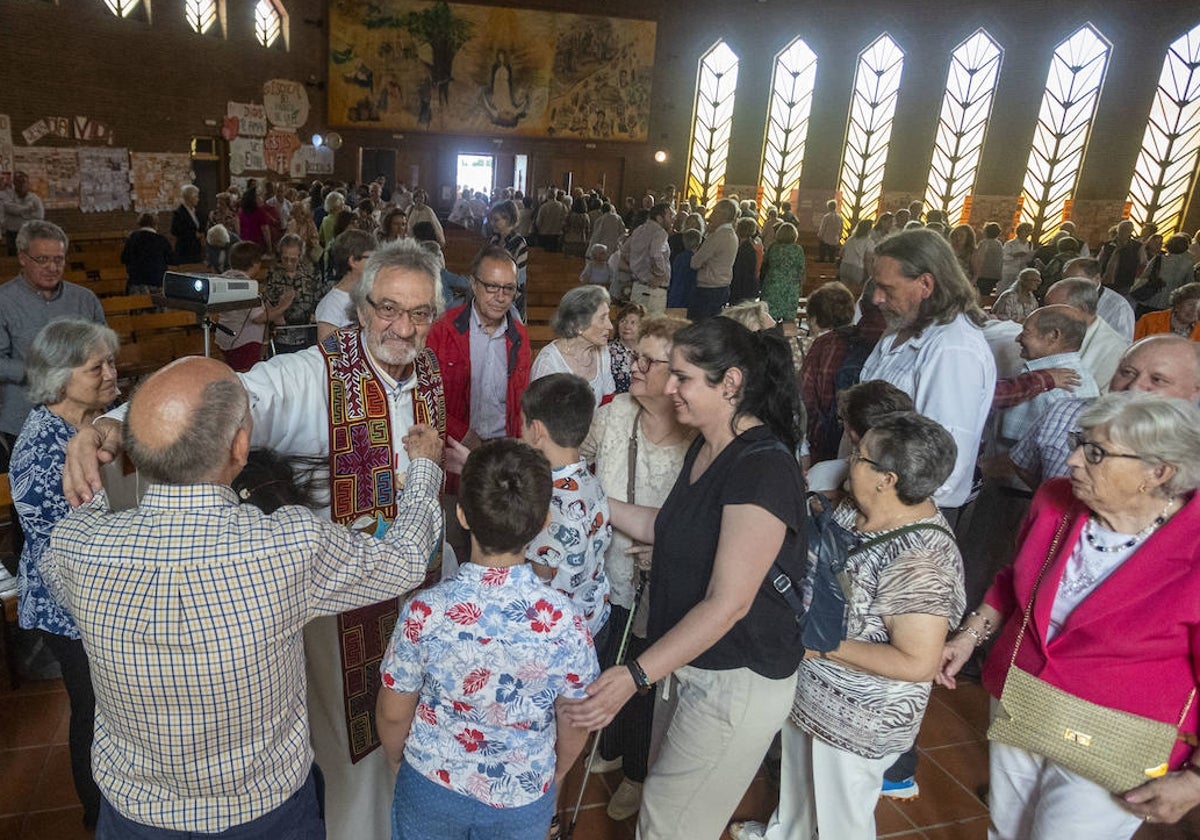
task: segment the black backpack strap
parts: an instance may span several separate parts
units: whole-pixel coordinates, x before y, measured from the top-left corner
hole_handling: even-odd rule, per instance
[[[849,554],[854,554],[888,541],[905,533],[922,530],[940,531],[952,540],[956,539],[951,532],[942,526],[935,523],[913,523],[887,532],[864,542],[850,550]]]

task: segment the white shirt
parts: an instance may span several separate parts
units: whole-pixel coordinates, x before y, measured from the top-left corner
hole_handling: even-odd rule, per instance
[[[1123,338],[1102,317],[1096,317],[1087,330],[1080,351],[1084,364],[1091,372],[1094,380],[1102,393],[1107,393],[1110,380],[1117,369],[1121,357],[1131,342]]]
[[[655,220],[648,220],[632,232],[621,248],[627,252],[631,276],[644,284],[657,288],[667,288],[671,276],[670,255],[667,231]]]
[[[913,398],[916,411],[940,423],[952,435],[957,447],[955,465],[951,475],[933,497],[939,507],[950,508],[964,504],[969,497],[981,437],[994,395],[996,375],[995,362],[980,329],[961,313],[948,324],[934,324],[915,337],[896,345],[896,334],[889,332],[883,336],[863,366],[860,381],[881,379],[889,382]]]
[[[554,342],[550,342],[540,351],[531,366],[530,382],[553,373],[574,373]],[[599,407],[604,397],[614,395],[616,388],[611,369],[611,356],[607,344],[600,349],[597,374],[588,382],[594,393],[595,407]]]
[[[1134,333],[1135,320],[1133,308],[1123,296],[1109,288],[1101,286],[1097,309],[1097,314],[1122,337],[1128,342],[1132,342]]]
[[[353,303],[349,293],[335,287],[325,294],[318,303],[315,311],[314,318],[316,322],[325,322],[340,328],[356,323]]]

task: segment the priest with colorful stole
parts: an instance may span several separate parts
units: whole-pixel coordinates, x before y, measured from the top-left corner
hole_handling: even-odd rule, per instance
[[[441,307],[440,268],[434,257],[411,240],[403,239],[375,252],[366,264],[360,285],[351,292],[361,329],[346,328],[330,336],[320,345],[265,361],[240,376],[248,392],[253,423],[252,445],[285,455],[329,458],[330,518],[345,525],[380,533],[391,524],[404,483],[392,476],[405,474],[408,459],[401,441],[413,426],[426,423],[445,435],[445,410],[441,376],[434,353],[425,348],[425,338]],[[394,780],[379,745],[373,720],[380,665],[404,591],[391,600],[337,616],[315,619],[305,630],[310,727],[316,762],[325,775],[327,837],[344,839],[390,837],[390,810]],[[102,420],[69,451],[64,485],[69,501],[82,501],[99,488],[97,454],[119,449],[119,429]],[[414,586],[424,578],[424,569],[413,571]]]

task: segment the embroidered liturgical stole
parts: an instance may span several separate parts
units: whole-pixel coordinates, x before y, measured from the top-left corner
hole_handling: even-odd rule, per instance
[[[327,365],[328,382],[331,519],[346,526],[365,516],[379,523],[394,521],[400,489],[395,486],[395,457],[386,389],[369,364],[359,331],[342,329],[320,344]],[[339,614],[338,622],[347,727],[351,760],[356,763],[379,745],[374,719],[376,697],[380,684],[379,668],[400,610],[400,597]],[[445,437],[444,392],[438,364],[432,351],[425,349],[415,359],[416,388],[413,394],[414,424],[429,424]]]

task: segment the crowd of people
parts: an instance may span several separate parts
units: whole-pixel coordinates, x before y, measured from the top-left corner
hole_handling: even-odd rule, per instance
[[[1191,240],[1117,224],[1094,258],[1068,225],[1036,244],[1032,227],[947,227],[944,213],[915,204],[851,226],[832,200],[814,226],[821,263],[837,262],[838,280],[815,289],[798,318],[806,271],[800,221],[786,204],[766,212],[730,196],[698,208],[669,187],[618,208],[598,190],[463,195],[459,215],[485,239],[461,275],[445,259],[446,231],[423,191],[376,181],[363,186],[254,184],[222,193],[204,220],[195,187],[184,187],[166,239],[146,217],[126,242],[131,289],[151,292],[167,265],[196,265],[261,281],[261,302],[221,318],[223,360],[186,357],[155,372],[119,405],[115,337],[92,293],[63,279],[68,236],[51,221],[26,220],[13,239],[21,274],[0,287],[0,427],[21,528],[19,620],[58,660],[71,704],[71,773],[97,838],[202,836],[376,838],[557,837],[574,798],[564,781],[596,732],[587,772],[622,772],[606,811],[647,838],[874,838],[876,800],[918,794],[916,739],[934,686],[980,679],[991,697],[990,805],[992,838],[1130,837],[1143,822],[1175,822],[1200,801],[1192,748],[1200,728],[1196,527],[1200,524],[1200,292]],[[554,339],[534,353],[526,320],[530,248],[559,251],[584,269],[551,318]],[[763,762],[779,761],[779,802],[767,823],[730,819]],[[1047,733],[1052,709],[1067,716],[1073,743],[1096,740],[1116,767],[1100,770]],[[1121,712],[1135,734],[1111,745],[1078,713]],[[133,495],[106,466],[124,453],[135,467]],[[809,645],[812,622],[833,614],[833,642]]]

